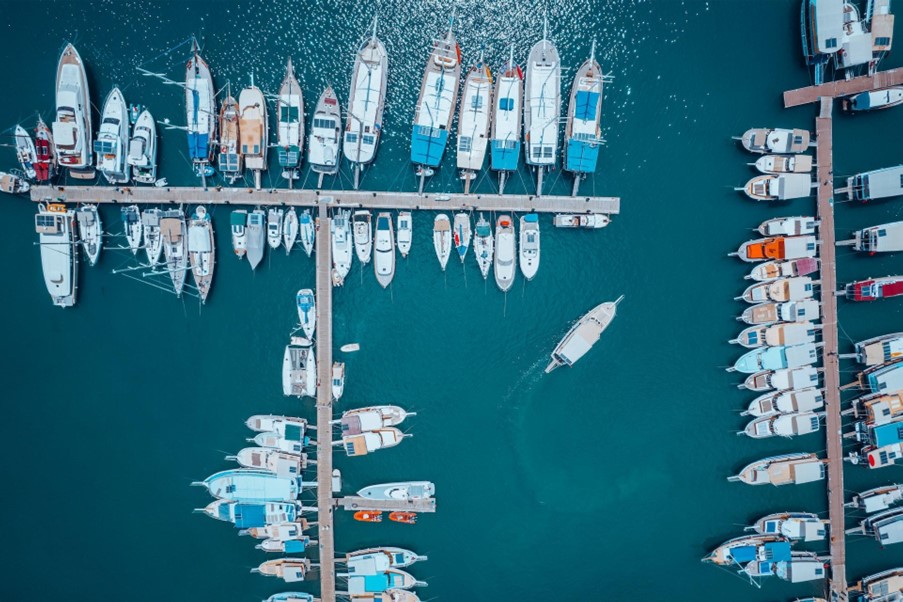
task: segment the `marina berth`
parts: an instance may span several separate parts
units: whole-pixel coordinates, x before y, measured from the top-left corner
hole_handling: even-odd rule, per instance
[[[844,505],[846,508],[859,510],[869,514],[888,509],[894,505],[903,502],[903,485],[899,484],[892,484],[875,488],[865,491],[853,496],[852,500]],[[900,585],[903,586],[903,580]]]
[[[509,215],[501,215],[496,221],[495,242],[494,275],[497,286],[501,291],[506,292],[512,287],[516,271],[517,258],[515,237],[513,223]]]
[[[870,227],[854,232],[853,245],[853,249],[857,251],[867,252],[871,254],[886,252],[894,252],[903,251],[903,221],[899,221]]]
[[[93,179],[95,174],[92,168],[92,109],[84,64],[78,52],[72,44],[68,44],[63,50],[59,60],[56,78],[56,110],[55,119],[52,125],[52,134],[60,165],[67,168],[74,179]]]
[[[593,41],[590,56],[577,71],[572,86],[565,129],[565,135],[563,166],[565,170],[574,174],[575,178],[572,195],[577,196],[580,180],[596,170],[600,147],[602,143],[601,132],[602,94],[604,77],[600,65],[595,59],[595,41]]]
[[[339,167],[339,160],[342,141],[341,110],[338,99],[332,87],[328,86],[319,97],[312,120],[312,125],[308,142],[308,161],[313,171],[319,175],[317,187],[321,189],[324,176],[337,174]]]
[[[779,236],[748,241],[742,244],[737,252],[730,254],[748,262],[755,262],[771,260],[791,260],[805,258],[814,258],[817,254],[817,242],[815,236]]]
[[[160,231],[165,262],[165,269],[170,275],[176,296],[180,297],[185,283],[188,266],[188,253],[187,249],[185,216],[181,209],[163,211],[160,220]]]
[[[818,344],[801,344],[803,345],[768,347],[753,349],[746,353],[737,360],[729,371],[735,371],[747,374],[751,374],[766,370],[792,369],[814,364],[819,361]]]
[[[770,174],[775,175],[788,173],[792,174],[803,173],[811,173],[813,164],[812,155],[763,155],[753,164],[757,170],[764,174]]]
[[[157,164],[157,137],[155,121],[152,114],[144,108],[139,115],[134,125],[128,147],[127,162],[131,169],[131,174],[134,180],[138,183],[152,184],[156,182]]]
[[[755,535],[746,535],[733,538],[723,543],[702,559],[703,562],[708,562],[722,566],[739,566],[755,559],[759,550],[768,545],[786,542],[787,538],[777,534],[757,534]]]
[[[813,552],[798,551],[790,552],[790,544],[784,544],[783,549],[779,551],[770,550],[762,554],[755,560],[749,563],[739,572],[746,575],[751,579],[770,576],[776,576],[785,581],[793,583],[807,582],[817,580],[824,580],[826,576],[826,563]]]
[[[144,234],[144,242],[145,252],[150,266],[156,266],[160,261],[163,251],[163,245],[162,234],[160,223],[164,213],[161,209],[155,208],[150,208],[142,211],[141,216]]]
[[[603,302],[589,311],[576,322],[558,344],[551,354],[551,360],[543,372],[548,373],[557,368],[564,365],[571,366],[588,352],[598,341],[604,331],[616,316],[617,306],[623,299],[623,295],[613,302]]]
[[[756,392],[771,390],[777,390],[781,391],[790,389],[797,390],[812,387],[817,387],[819,383],[819,370],[810,366],[805,366],[801,368],[759,371],[747,377],[740,387]]]
[[[263,527],[269,524],[276,524],[294,521],[300,518],[302,511],[301,504],[297,502],[277,502],[255,503],[239,502],[222,499],[218,499],[208,504],[205,508],[196,510],[204,513],[213,518],[221,521],[233,523],[236,528],[245,529]]]
[[[236,256],[240,259],[244,257],[247,253],[248,239],[247,222],[248,224],[248,214],[246,210],[234,210],[230,216],[230,223],[233,249]]]
[[[373,243],[372,236],[372,231],[371,214],[369,210],[359,210],[354,212],[352,219],[353,229],[352,227],[355,253],[358,260],[363,264],[369,263],[371,259]]]
[[[298,219],[299,223],[299,239],[306,254],[309,258],[312,253],[315,241],[316,229],[310,210],[306,209],[300,212]]]
[[[859,112],[884,109],[893,107],[903,103],[903,86],[894,86],[883,90],[862,92],[843,99],[843,109],[852,112]]]
[[[391,214],[387,212],[382,212],[377,215],[375,232],[374,251],[374,270],[377,281],[383,288],[387,288],[394,278],[395,268],[395,245]]]
[[[451,250],[452,242],[451,224],[447,215],[443,213],[439,213],[434,219],[433,236],[434,249],[442,270],[445,271]]]
[[[316,324],[316,304],[313,289],[306,288],[298,291],[296,298],[296,303],[300,325],[304,332],[306,339],[313,340]]]
[[[317,383],[317,376],[315,354],[309,341],[296,337],[292,337],[291,343],[285,347],[282,371],[282,380],[283,392],[285,396],[303,396],[316,397]]]
[[[850,602],[892,602],[892,597],[903,593],[903,568],[895,568],[865,577],[851,586],[848,591]]]
[[[537,273],[540,261],[540,231],[537,213],[531,213],[520,217],[520,224],[519,265],[521,272],[528,281],[532,280]]]
[[[32,186],[24,179],[24,175],[19,175],[18,170],[12,170],[14,171],[9,173],[0,171],[0,191],[9,194],[14,194],[25,193],[29,191]]]
[[[859,527],[846,530],[846,534],[860,534],[874,537],[882,547],[903,542],[903,508],[894,508],[869,516],[861,521]]]
[[[845,294],[847,299],[853,301],[873,301],[884,298],[891,298],[903,295],[903,276],[889,276],[881,278],[870,278],[866,280],[856,281],[849,283],[845,286]]]
[[[304,113],[303,92],[294,72],[290,56],[287,61],[285,76],[280,86],[277,98],[277,154],[278,164],[282,171],[282,177],[289,180],[291,185],[292,180],[297,179],[303,151],[304,133]]]
[[[225,95],[219,112],[219,138],[217,160],[220,173],[230,184],[241,178],[243,170],[243,160],[241,148],[241,134],[239,124],[241,112],[238,102],[231,94],[231,86],[227,84]]]
[[[507,175],[517,169],[521,143],[521,129],[523,94],[523,73],[519,65],[514,62],[514,46],[512,44],[506,66],[497,74],[491,128],[490,163],[491,169],[499,172],[499,194],[503,194]]]
[[[106,98],[101,115],[101,122],[97,139],[94,143],[94,150],[96,154],[96,166],[110,184],[120,184],[129,182],[129,170],[126,162],[128,134],[128,113],[126,104],[121,92],[118,88],[113,88]]]
[[[524,109],[525,161],[537,171],[537,195],[541,197],[543,173],[546,169],[554,168],[557,159],[559,123],[561,108],[561,67],[559,55],[556,47],[548,38],[548,24],[546,19],[544,23],[543,38],[531,48],[528,58],[525,82]]]
[[[337,423],[341,426],[342,435],[355,435],[401,424],[407,416],[412,416],[417,414],[407,412],[399,406],[386,405],[382,406],[375,406],[346,411]]]
[[[784,346],[797,345],[815,342],[816,335],[820,327],[808,322],[794,323],[781,323],[768,326],[752,326],[743,330],[738,337],[728,342],[738,344],[748,348]]]
[[[756,265],[745,278],[761,282],[769,281],[784,277],[797,277],[812,274],[818,271],[820,266],[819,258],[810,257],[792,260],[774,260]]]
[[[333,401],[337,402],[341,399],[344,390],[345,372],[345,364],[342,362],[334,362],[333,364],[331,378],[332,393]]]
[[[239,111],[239,124],[241,148],[241,153],[244,159],[245,167],[253,172],[255,189],[260,189],[262,173],[267,169],[268,127],[268,114],[266,102],[261,90],[254,85],[253,78],[251,86],[242,90],[238,97]]]
[[[410,211],[399,211],[397,219],[396,243],[399,251],[403,258],[406,258],[410,251],[412,242],[412,216]]]
[[[342,446],[347,456],[352,457],[366,455],[371,452],[396,446],[405,438],[411,436],[403,434],[399,429],[392,427],[388,427],[360,433],[355,435],[344,435],[341,441],[334,442],[334,445]]]
[[[409,482],[399,482],[371,485],[360,490],[356,493],[359,497],[366,498],[370,500],[399,500],[403,501],[414,500],[420,500],[432,498],[435,494],[435,485],[427,481],[413,481]]]
[[[896,359],[903,358],[903,332],[899,332],[883,335],[855,343],[855,353],[856,361],[867,366],[874,366],[886,363]]]
[[[189,156],[196,174],[203,178],[213,175],[213,171],[209,164],[214,148],[216,136],[216,104],[213,80],[208,64],[199,54],[199,48],[196,40],[192,42],[192,54],[186,65],[185,88],[186,101],[187,133]]]
[[[806,388],[798,390],[783,390],[776,392],[768,392],[758,397],[750,403],[746,411],[742,412],[742,416],[771,417],[780,414],[786,414],[810,413],[824,408],[825,402],[824,391],[816,388]]]
[[[266,225],[267,216],[262,209],[258,208],[251,211],[248,215],[248,221],[246,229],[247,239],[247,249],[246,253],[250,266],[252,270],[256,269],[263,257],[265,251]]]
[[[805,512],[783,512],[764,516],[746,529],[764,535],[780,535],[791,541],[800,541],[804,542],[823,541],[826,536],[826,529],[829,521],[821,519],[817,514]]]
[[[142,242],[143,226],[141,219],[140,208],[136,205],[132,205],[122,208],[121,213],[124,231],[129,248],[134,256],[136,256]]]
[[[278,249],[282,242],[284,211],[282,208],[270,208],[267,212],[267,242],[270,248],[274,250]]]
[[[809,174],[788,173],[777,175],[760,175],[749,180],[744,189],[746,194],[754,200],[762,201],[789,200],[811,196],[812,180]]]
[[[352,260],[353,247],[351,226],[350,222],[351,210],[340,210],[335,213],[330,221],[333,268],[333,284],[340,287],[350,271]]]
[[[55,306],[64,307],[73,307],[76,301],[78,268],[78,257],[75,234],[76,223],[75,212],[61,204],[38,204],[38,211],[35,217],[35,228],[38,238],[44,282]]]
[[[242,468],[218,472],[203,481],[191,483],[192,485],[203,486],[216,498],[241,502],[290,502],[296,500],[301,490],[301,480],[297,478],[290,478],[280,477],[268,471]]]
[[[26,178],[31,180],[35,180],[37,175],[35,165],[37,162],[37,154],[34,142],[29,134],[22,126],[17,124],[14,131],[14,140],[18,159]]]
[[[748,324],[754,325],[771,324],[779,321],[790,322],[805,322],[818,320],[820,316],[820,303],[813,300],[803,300],[782,303],[772,302],[755,305],[744,310],[739,319]]]
[[[457,154],[456,161],[464,187],[465,193],[469,193],[470,185],[484,165],[489,140],[492,103],[492,78],[490,70],[483,60],[482,51],[478,60],[469,70],[464,82],[458,124]]]
[[[812,298],[814,294],[812,278],[806,276],[801,277],[785,278],[767,282],[753,284],[746,289],[739,299],[754,304],[770,301],[781,302],[800,301]]]
[[[274,431],[282,434],[286,434],[293,430],[296,432],[296,437],[303,435],[308,424],[306,419],[300,418],[269,414],[265,415],[253,415],[246,420],[246,426],[250,429],[257,432],[265,432]]]
[[[801,153],[808,150],[810,142],[810,132],[800,129],[779,129],[755,128],[746,131],[741,138],[741,142],[746,151],[762,154],[776,154]]]
[[[800,216],[802,217],[786,217],[770,219],[763,222],[757,229],[760,234],[767,237],[778,236],[789,236],[810,235],[814,234],[819,223],[816,218]]]
[[[494,254],[494,239],[490,223],[485,219],[481,213],[475,227],[473,238],[474,255],[483,278],[486,280],[489,272],[493,264]]]
[[[298,237],[299,229],[299,225],[297,213],[294,207],[290,207],[285,213],[282,227],[283,243],[285,247],[287,256],[289,255]]]
[[[610,222],[610,218],[602,214],[555,214],[553,217],[553,226],[560,228],[577,228],[596,229],[606,227]]]
[[[791,437],[819,432],[822,413],[803,412],[759,417],[751,421],[744,430],[739,432],[752,438],[759,439],[773,437]]]
[[[267,576],[277,577],[288,583],[304,581],[311,567],[311,560],[304,558],[283,558],[264,562],[255,569],[251,569],[251,572],[255,572]]]
[[[202,304],[206,302],[212,283],[215,265],[215,241],[211,219],[204,206],[198,205],[192,215],[188,228],[188,252],[192,274]]]
[[[371,593],[381,593],[389,589],[408,589],[418,586],[423,586],[427,584],[417,581],[414,577],[408,573],[399,569],[392,568],[373,576],[348,576],[348,591],[351,595]]]
[[[377,21],[374,17],[372,35],[363,42],[355,57],[350,87],[347,118],[345,127],[343,152],[345,157],[352,165],[354,176],[354,188],[358,189],[360,173],[363,167],[374,161],[380,138],[387,86],[388,63],[387,52],[383,44],[377,37]]]
[[[76,218],[78,226],[78,236],[90,266],[96,265],[101,251],[103,247],[103,232],[101,220],[97,206],[93,204],[89,204],[80,206],[76,211]]]
[[[250,447],[241,449],[235,456],[226,456],[230,460],[235,460],[242,467],[267,471],[281,477],[298,477],[307,466],[307,454],[297,455],[270,448],[256,447]]]
[[[739,481],[751,485],[761,485],[770,484],[776,486],[781,486],[791,484],[802,484],[819,481],[825,479],[826,469],[825,461],[820,459],[813,453],[793,453],[765,458],[747,465],[739,474],[728,478],[729,481]]]
[[[471,236],[470,217],[468,213],[460,212],[454,215],[453,230],[453,243],[456,250],[463,265],[471,240]]]
[[[847,191],[850,200],[864,202],[903,195],[903,165],[856,174],[847,179]]]
[[[39,115],[35,129],[35,138],[34,142],[35,150],[35,178],[37,182],[46,182],[52,179],[57,175],[58,169],[58,160],[56,148],[51,131]]]
[[[274,594],[268,597],[264,602],[314,602],[315,600],[314,596],[308,593],[294,592],[284,592],[282,593]]]

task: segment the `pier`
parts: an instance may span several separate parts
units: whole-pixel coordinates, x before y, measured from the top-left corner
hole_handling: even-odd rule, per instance
[[[436,511],[436,501],[434,498],[414,500],[373,500],[368,498],[353,496],[339,498],[337,501],[338,505],[344,509],[350,511],[368,510],[371,511],[386,511],[390,512],[399,511],[404,511],[422,513],[431,513]]]
[[[859,76],[846,80],[833,81],[822,84],[786,91],[783,96],[785,109],[818,102],[824,98],[840,98],[864,92],[869,92],[903,84],[903,67],[879,72],[872,75]]]

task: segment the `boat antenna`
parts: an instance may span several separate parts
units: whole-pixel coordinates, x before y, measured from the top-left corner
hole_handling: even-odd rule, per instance
[[[254,72],[252,71],[250,75],[251,84],[251,88],[255,86],[254,79]]]
[[[372,31],[371,42],[375,42],[377,38],[377,30],[378,16],[374,15]]]

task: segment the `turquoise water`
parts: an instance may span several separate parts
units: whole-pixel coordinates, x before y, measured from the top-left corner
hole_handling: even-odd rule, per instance
[[[749,441],[734,434],[746,421],[738,415],[752,397],[733,388],[739,377],[723,371],[741,352],[725,342],[737,334],[745,265],[726,256],[767,217],[810,213],[814,204],[802,200],[783,207],[755,206],[731,190],[753,174],[731,137],[754,125],[812,127],[813,108],[781,110],[780,91],[810,83],[799,57],[798,3],[781,1],[680,2],[672,1],[548,4],[552,34],[571,75],[596,37],[603,68],[614,76],[604,102],[606,148],[585,192],[621,196],[623,213],[603,232],[558,232],[543,218],[543,256],[539,275],[527,285],[520,278],[507,297],[482,280],[472,259],[439,271],[430,242],[431,214],[415,215],[414,248],[386,292],[358,264],[335,298],[335,343],[360,342],[362,351],[346,356],[348,377],[340,409],[392,402],[419,413],[404,425],[415,436],[393,449],[354,460],[336,456],[349,491],[384,480],[429,479],[436,483],[439,513],[422,516],[418,526],[358,524],[342,513],[336,523],[338,552],[379,544],[406,546],[430,557],[411,571],[430,586],[419,593],[423,599],[528,600],[678,599],[775,600],[820,592],[819,584],[791,586],[772,579],[760,591],[727,571],[700,564],[699,557],[761,515],[779,510],[827,510],[823,485],[752,489],[724,480],[752,459],[795,450],[824,451],[820,435],[787,442]],[[313,262],[301,254],[270,253],[256,273],[230,256],[226,210],[213,209],[220,254],[213,291],[204,308],[111,272],[132,262],[123,251],[105,251],[98,268],[81,267],[78,307],[64,311],[51,306],[43,284],[28,202],[4,198],[8,234],[0,240],[6,278],[3,314],[6,413],[0,432],[15,457],[3,465],[6,553],[0,599],[257,600],[290,587],[247,572],[266,558],[224,524],[190,513],[210,499],[188,483],[230,466],[222,457],[244,446],[246,416],[270,412],[313,416],[313,406],[280,396],[281,351],[295,322],[294,292],[314,283]],[[375,11],[391,58],[385,134],[374,168],[364,174],[363,186],[378,190],[414,190],[406,141],[429,38],[445,27],[449,3],[313,3],[161,2],[152,7],[129,2],[7,4],[0,54],[15,92],[3,95],[6,123],[51,117],[55,66],[63,41],[73,40],[87,63],[95,105],[117,84],[128,101],[146,103],[158,119],[182,120],[182,91],[139,76],[137,65],[180,78],[187,47],[160,55],[197,33],[218,85],[256,83],[274,91],[291,53],[310,106],[328,82],[345,98],[355,48]],[[512,41],[521,60],[540,34],[543,3],[458,3],[458,36],[467,63],[482,45],[498,64]],[[899,110],[836,120],[835,173],[839,176],[902,162]],[[573,368],[542,375],[549,352],[570,322],[599,301],[627,295],[603,342]],[[842,334],[854,340],[903,328],[900,302],[862,306],[841,303]],[[903,546],[882,551],[872,540],[853,539],[847,549],[850,579],[903,563]],[[182,131],[163,132],[161,173],[173,184],[193,184]],[[865,206],[837,205],[839,232],[896,219],[902,205],[893,201]],[[862,258],[840,248],[839,281],[900,271],[900,257]],[[846,468],[851,491],[900,479],[898,467],[873,473]],[[428,189],[457,190],[451,152]],[[569,193],[570,181],[557,173],[547,179],[547,192]],[[510,193],[528,189],[531,177],[525,170],[506,187]],[[117,211],[102,211],[109,231],[118,231]],[[494,176],[482,176],[476,190],[493,191]],[[350,188],[349,171],[330,185]],[[897,53],[884,67],[901,64]]]

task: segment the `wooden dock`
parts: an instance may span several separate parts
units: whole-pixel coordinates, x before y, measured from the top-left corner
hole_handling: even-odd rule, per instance
[[[848,80],[832,81],[816,86],[812,86],[786,91],[783,96],[785,108],[789,108],[817,102],[822,98],[840,98],[864,92],[884,89],[889,87],[903,84],[903,67],[886,71],[881,71],[871,75],[854,77]]]
[[[74,203],[167,204],[185,204],[318,207],[325,203],[327,207],[366,207],[378,209],[437,210],[479,210],[503,212],[601,213],[610,215],[619,213],[620,199],[616,197],[554,196],[441,193],[388,192],[293,189],[275,189],[257,190],[246,188],[220,187],[205,189],[198,187],[167,187],[47,186],[34,186],[31,190],[31,200],[38,202],[54,201]]]
[[[436,502],[435,498],[415,500],[373,500],[368,498],[352,496],[339,498],[337,501],[338,505],[344,509],[350,511],[368,510],[373,511],[385,511],[389,512],[398,511],[403,511],[423,513],[431,513],[436,511]]]

